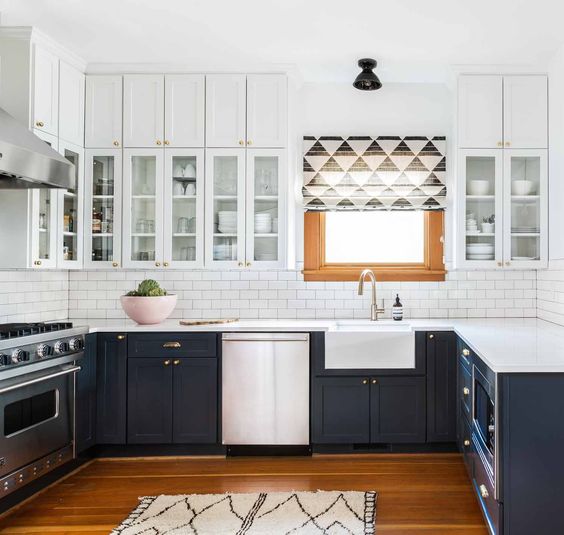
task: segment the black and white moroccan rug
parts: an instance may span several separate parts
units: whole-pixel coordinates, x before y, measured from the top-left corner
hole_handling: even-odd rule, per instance
[[[312,534],[343,535],[371,535],[375,533],[376,502],[377,492],[333,491],[312,492],[290,492],[274,493],[163,495],[141,498],[140,504],[120,526],[113,531],[111,535],[182,535],[186,534],[201,535],[308,535]]]

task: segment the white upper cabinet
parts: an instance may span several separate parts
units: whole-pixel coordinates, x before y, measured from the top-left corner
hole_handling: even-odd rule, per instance
[[[206,147],[213,147],[224,148],[245,146],[246,138],[246,75],[217,74],[206,76]]]
[[[124,128],[124,147],[149,147],[162,146],[164,138],[164,75],[124,75],[124,112],[123,116]]]
[[[77,69],[61,61],[59,67],[59,138],[79,146],[82,146],[84,142],[84,110],[85,78],[84,74]]]
[[[115,76],[87,76],[86,81],[86,112],[85,147],[90,148],[113,148],[120,147],[122,143],[122,75]]]
[[[56,136],[58,135],[59,70],[59,58],[44,48],[35,44],[34,49],[33,78],[33,119],[32,126],[46,132]]]
[[[285,75],[260,75],[248,75],[247,80],[247,145],[252,147],[267,148],[285,147],[287,143],[287,80]]]
[[[460,148],[498,148],[502,146],[503,134],[502,114],[503,110],[503,77],[492,75],[466,75],[459,78],[458,97],[458,144]]]
[[[526,76],[505,76],[503,81],[504,87],[504,146],[511,148],[547,148],[548,144],[547,132],[548,100],[547,76],[540,76],[530,75]]]
[[[165,75],[165,98],[164,102],[165,110],[164,123],[165,127],[164,144],[173,147],[204,147],[205,97],[205,79],[204,75],[180,74],[178,75]]]

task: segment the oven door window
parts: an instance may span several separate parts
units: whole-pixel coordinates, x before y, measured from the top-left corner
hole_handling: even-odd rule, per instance
[[[56,417],[58,413],[58,390],[54,389],[49,391],[22,399],[7,405],[4,408],[4,437],[9,437],[30,428]]]
[[[474,385],[475,395],[475,409],[474,407],[475,420],[482,439],[485,443],[489,451],[493,453],[494,445],[494,439],[493,434],[490,430],[490,426],[494,426],[494,405],[487,391],[479,381],[475,381]]]

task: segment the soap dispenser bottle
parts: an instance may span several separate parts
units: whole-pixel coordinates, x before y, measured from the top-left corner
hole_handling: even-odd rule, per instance
[[[392,307],[392,316],[393,320],[400,321],[403,319],[403,306],[399,298],[399,294],[396,294],[396,297],[395,302]]]

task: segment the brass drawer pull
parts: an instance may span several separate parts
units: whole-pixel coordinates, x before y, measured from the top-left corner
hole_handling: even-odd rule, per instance
[[[364,385],[368,384],[368,379],[363,379],[362,381],[362,385],[363,383]]]
[[[481,497],[485,499],[489,497],[489,493],[486,486],[482,484],[482,485],[479,486],[479,489]]]
[[[471,355],[469,350],[465,348],[465,349],[462,350],[462,355],[467,356]]]
[[[168,349],[180,349],[181,347],[181,343],[179,342],[167,342],[163,344],[163,348]]]
[[[117,340],[121,341],[125,340],[126,336],[122,334],[118,335],[117,336]]]
[[[181,361],[179,359],[175,359],[173,362],[174,365],[179,365]]]
[[[371,383],[373,384],[377,384],[378,383],[377,379],[372,379]]]
[[[468,387],[464,387],[463,389],[463,393],[466,397],[467,396],[470,394],[470,389]]]
[[[470,440],[466,439],[465,439],[463,443],[465,447],[471,446],[470,445]]]
[[[169,366],[171,364],[171,360],[167,360],[169,359],[165,360],[163,364],[165,365],[163,366]]]

